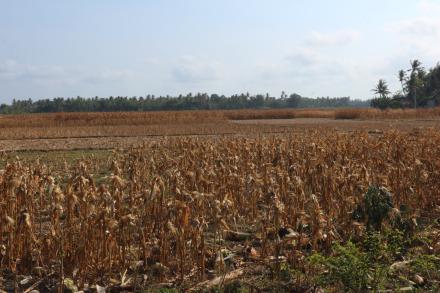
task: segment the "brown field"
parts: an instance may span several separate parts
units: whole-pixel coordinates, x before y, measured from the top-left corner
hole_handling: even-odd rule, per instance
[[[389,110],[367,109],[335,108],[337,109],[278,109],[256,110],[252,109],[244,110],[212,110],[190,111],[169,111],[147,112],[117,112],[57,113],[36,114],[4,115],[0,115],[0,129],[16,128],[49,127],[75,127],[137,125],[168,125],[217,123],[232,120],[282,119],[309,118],[350,119],[361,119],[365,120],[386,119],[415,119],[440,118],[440,108],[414,109],[401,109]]]
[[[324,287],[327,292],[378,290],[396,291],[406,287],[434,292],[440,285],[440,121],[438,109],[378,112],[374,110],[281,110],[130,113],[85,113],[0,116],[0,214],[0,291],[30,292],[34,289],[44,292],[98,292],[102,286],[109,292],[169,292],[223,290],[227,292],[316,292]],[[363,282],[348,278],[351,273]]]
[[[0,116],[0,150],[55,150],[78,149],[109,149],[127,146],[143,141],[152,137],[173,136],[226,135],[254,135],[272,133],[285,133],[296,132],[306,129],[336,129],[346,132],[359,130],[368,131],[381,131],[395,129],[406,131],[432,127],[438,129],[440,125],[440,109],[400,110],[393,110],[383,111],[371,109],[282,109],[280,110],[253,110],[207,111],[154,112],[76,113],[35,114],[25,115],[8,115]]]
[[[157,125],[202,123],[223,121],[224,117],[223,113],[218,111],[190,111],[172,112],[110,112],[62,113],[34,114],[12,115],[2,115],[0,121],[0,128],[19,127],[67,127],[90,126],[109,126],[132,125]]]
[[[259,110],[249,110],[225,111],[224,114],[229,120],[246,120],[269,119],[283,119],[306,118],[319,118],[342,119],[360,119],[365,120],[388,119],[415,119],[440,118],[440,108],[418,109],[397,109],[389,110],[367,109],[358,109],[345,108],[341,109],[281,109]]]

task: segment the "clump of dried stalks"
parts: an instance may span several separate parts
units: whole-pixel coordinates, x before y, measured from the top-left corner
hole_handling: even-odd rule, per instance
[[[440,117],[440,107],[436,107],[434,108],[406,109],[387,109],[383,110],[371,108],[367,109],[360,109],[352,108],[338,109],[334,110],[334,119],[363,119],[367,120],[384,119],[434,119]]]

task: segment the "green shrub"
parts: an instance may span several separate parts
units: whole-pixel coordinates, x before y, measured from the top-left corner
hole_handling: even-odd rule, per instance
[[[418,273],[422,275],[426,278],[440,278],[440,258],[434,255],[427,255],[423,254],[418,256],[411,262],[411,269],[416,273]]]
[[[358,292],[367,290],[369,282],[369,271],[368,256],[357,248],[353,243],[349,242],[344,246],[338,244],[333,247],[333,255],[328,257],[318,254],[312,255],[309,259],[311,265],[322,272],[317,277],[317,283],[323,286],[335,286],[341,288],[346,291]]]
[[[316,276],[315,280],[318,285],[329,288],[333,288],[339,291],[352,292],[376,291],[384,288],[390,275],[390,264],[394,262],[396,252],[402,251],[404,245],[404,241],[401,232],[392,230],[381,233],[374,231],[370,231],[358,246],[351,242],[344,245],[338,244],[334,246],[330,256],[325,256],[321,254],[317,253],[309,257],[308,261]]]
[[[358,220],[366,220],[368,229],[380,230],[382,226],[383,221],[388,218],[389,213],[393,207],[392,200],[392,196],[390,192],[383,187],[370,186],[367,192],[365,193],[363,203],[357,206],[353,213],[353,219]]]

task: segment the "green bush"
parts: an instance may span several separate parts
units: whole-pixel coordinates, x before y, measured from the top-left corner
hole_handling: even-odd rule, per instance
[[[411,268],[413,271],[422,275],[426,278],[440,278],[440,258],[434,255],[427,255],[423,254],[416,257],[411,263]]]
[[[313,255],[309,258],[310,264],[316,269],[320,271],[316,281],[320,286],[334,286],[350,292],[358,292],[367,290],[369,283],[369,262],[368,255],[362,252],[352,243],[348,242],[345,246],[338,244],[333,247],[333,255],[327,257],[317,253]]]
[[[358,220],[367,220],[367,227],[369,230],[373,229],[377,231],[381,229],[383,221],[388,218],[389,213],[393,207],[392,200],[392,196],[389,191],[382,187],[370,186],[365,194],[363,199],[363,203],[357,206],[353,213],[353,219]]]

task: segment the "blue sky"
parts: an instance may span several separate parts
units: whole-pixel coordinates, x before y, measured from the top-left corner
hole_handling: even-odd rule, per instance
[[[428,67],[435,65],[440,59],[440,0],[333,0],[269,0],[88,0],[0,0],[0,102],[9,102],[14,98],[48,98],[60,96],[107,96],[112,95],[137,96],[149,93],[159,95],[202,92],[228,94],[247,92],[252,94],[268,92],[278,97],[283,90],[289,93],[295,92],[305,96],[350,96],[354,98],[371,98],[371,90],[380,77],[388,80],[393,91],[400,89],[396,74],[399,69],[408,67],[410,59],[418,58]]]

